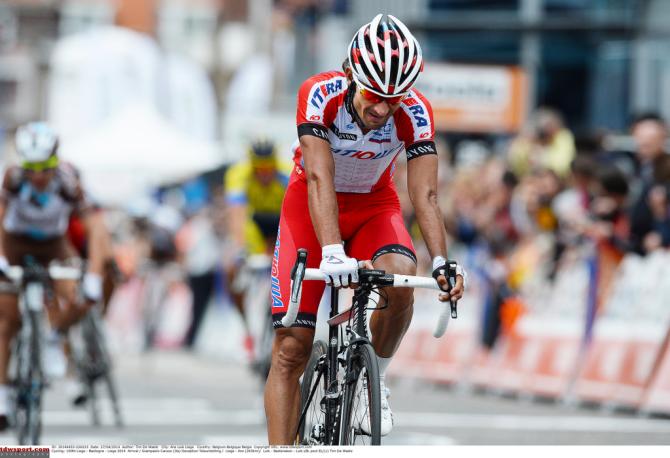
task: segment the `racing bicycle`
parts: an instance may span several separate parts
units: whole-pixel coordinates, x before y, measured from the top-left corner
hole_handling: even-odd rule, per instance
[[[108,350],[106,337],[104,333],[104,324],[102,316],[101,304],[95,304],[76,326],[73,338],[73,355],[78,374],[85,387],[85,398],[81,400],[81,404],[87,401],[93,425],[97,426],[101,425],[98,401],[98,385],[106,387],[114,416],[115,425],[120,428],[123,424],[117,391],[112,374],[112,360]]]
[[[318,341],[314,342],[311,355],[301,381],[301,407],[296,440],[299,445],[381,445],[381,400],[379,370],[375,352],[371,344],[367,324],[367,310],[375,310],[368,307],[373,291],[383,297],[383,287],[408,287],[441,290],[433,277],[423,277],[388,274],[382,270],[359,269],[359,282],[354,294],[351,307],[339,312],[338,289],[327,288],[331,308],[328,324],[328,342]],[[296,320],[304,280],[325,280],[325,276],[319,269],[306,269],[307,251],[300,249],[291,274],[292,282],[290,301],[288,310],[282,321],[283,326],[288,327]],[[441,311],[434,334],[435,338],[444,335],[450,317],[457,318],[457,304],[453,301]],[[453,287],[456,275],[455,268],[449,268],[449,284]]]
[[[38,263],[31,257],[27,257],[23,266],[11,266],[5,274],[18,287],[19,305],[21,320],[21,329],[15,341],[13,365],[14,405],[13,423],[17,432],[17,438],[20,445],[34,445],[39,443],[42,427],[42,401],[43,391],[48,383],[42,364],[42,347],[47,324],[45,318],[45,295],[53,298],[52,280],[79,280],[81,276],[80,268],[52,265],[47,268]]]

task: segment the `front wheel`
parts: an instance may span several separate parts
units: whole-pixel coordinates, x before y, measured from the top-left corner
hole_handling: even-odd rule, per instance
[[[42,427],[41,418],[43,379],[41,369],[40,346],[40,316],[35,312],[29,312],[26,322],[23,323],[17,349],[17,395],[15,419],[19,445],[35,445],[39,443]]]
[[[301,445],[329,445],[327,442],[326,407],[324,403],[327,386],[328,363],[327,358],[327,344],[322,341],[316,341],[313,345],[312,353],[305,370],[301,384],[301,404],[297,442]]]
[[[363,344],[353,347],[348,359],[346,383],[345,387],[341,421],[341,437],[340,444],[345,445],[381,445],[381,399],[378,363],[374,349],[370,344]]]

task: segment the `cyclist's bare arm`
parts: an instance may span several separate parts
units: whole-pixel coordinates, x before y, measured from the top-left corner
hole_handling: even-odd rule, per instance
[[[338,216],[338,208],[334,182],[334,162],[328,141],[312,136],[302,135],[300,139],[300,146],[303,153],[304,165],[308,186],[308,201],[311,218],[316,235],[322,247],[323,246],[341,243],[342,239],[339,229]]]
[[[104,264],[106,259],[111,253],[111,241],[104,220],[103,212],[89,208],[82,213],[82,219],[88,235],[87,240],[88,261],[87,270],[92,273],[102,275],[104,270]]]
[[[437,182],[438,156],[433,154],[416,157],[409,161],[407,167],[407,181],[409,197],[414,207],[417,221],[429,252],[432,258],[439,256],[447,257],[446,232],[437,198]],[[459,274],[451,294],[453,299],[460,299],[463,293],[463,278]],[[439,276],[438,283],[442,286],[447,284],[447,279],[443,276]]]

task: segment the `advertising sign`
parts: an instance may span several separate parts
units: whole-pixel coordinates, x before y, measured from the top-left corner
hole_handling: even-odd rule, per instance
[[[478,132],[517,132],[525,121],[525,109],[528,86],[525,74],[521,68],[513,66],[488,66],[433,63],[426,63],[425,70],[417,82],[417,87],[432,102],[436,129],[443,131]]]

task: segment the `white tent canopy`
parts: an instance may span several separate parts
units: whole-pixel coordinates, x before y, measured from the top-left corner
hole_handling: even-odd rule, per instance
[[[72,141],[65,141],[61,148],[61,157],[73,163],[82,171],[85,187],[95,200],[107,205],[125,205],[127,201],[158,185],[185,179],[220,165],[222,156],[217,144],[193,140],[183,135],[152,108],[144,105],[133,105],[122,110],[98,128]]]

